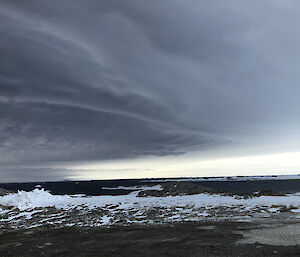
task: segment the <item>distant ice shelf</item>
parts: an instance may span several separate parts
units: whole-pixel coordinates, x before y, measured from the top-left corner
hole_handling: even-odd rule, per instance
[[[251,176],[232,176],[212,177],[196,177],[176,178],[156,179],[151,179],[141,181],[143,182],[170,182],[199,181],[249,181],[270,180],[300,180],[300,174],[296,174],[294,175],[271,175]]]

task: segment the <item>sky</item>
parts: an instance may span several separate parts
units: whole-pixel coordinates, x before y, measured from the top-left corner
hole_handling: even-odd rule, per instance
[[[1,0],[0,8],[0,181],[6,182],[25,181],[48,181],[71,179],[94,179],[193,176],[247,175],[260,174],[291,174],[300,173],[300,100],[300,37],[299,24],[300,2],[296,0],[216,0],[171,0],[150,1],[132,0],[71,0],[49,1],[29,0],[23,1]]]

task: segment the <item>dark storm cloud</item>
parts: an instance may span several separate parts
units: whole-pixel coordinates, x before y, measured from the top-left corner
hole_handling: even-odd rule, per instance
[[[60,161],[80,161],[131,158],[147,155],[166,155],[217,147],[225,143],[237,143],[249,133],[264,133],[273,136],[272,127],[294,128],[299,124],[295,118],[299,113],[298,97],[300,92],[298,70],[300,53],[299,48],[300,38],[297,26],[300,4],[296,1],[240,1],[234,0],[204,1],[98,1],[94,0],[82,1],[77,0],[49,1],[28,0],[24,1],[0,1],[0,144],[1,163],[10,166],[18,164],[37,165]]]
[[[186,145],[198,143],[205,145],[211,143],[205,138],[201,138],[191,135],[179,133],[180,137],[173,133],[168,131],[169,126],[144,120],[121,113],[97,109],[98,110],[68,105],[56,104],[52,104],[41,102],[25,102],[13,103],[9,102],[0,104],[1,109],[2,125],[0,129],[3,146],[1,150],[1,155],[3,159],[12,164],[16,163],[58,161],[83,160],[98,160],[131,157],[148,154],[160,155],[173,154],[178,151],[178,145],[182,147]],[[17,160],[14,156],[18,156]]]
[[[55,181],[60,181],[65,180],[67,176],[71,176],[74,175],[74,171],[70,169],[61,168],[41,167],[30,167],[16,166],[6,167],[8,166],[2,167],[0,165],[1,175],[1,183],[20,182],[32,182]],[[80,170],[79,170],[75,172],[80,172]]]

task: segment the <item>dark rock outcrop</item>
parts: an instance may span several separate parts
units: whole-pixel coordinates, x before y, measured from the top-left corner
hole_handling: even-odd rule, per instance
[[[169,182],[165,183],[160,184],[162,185],[163,190],[144,190],[139,192],[137,196],[140,197],[145,197],[149,196],[160,197],[170,196],[183,195],[190,195],[204,193],[216,193],[217,191],[211,188],[206,187],[196,183],[188,182]]]
[[[11,192],[5,189],[1,188],[0,189],[0,196],[3,196],[8,194],[11,193]]]

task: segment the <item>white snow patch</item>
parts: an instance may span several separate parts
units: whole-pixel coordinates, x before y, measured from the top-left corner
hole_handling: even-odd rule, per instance
[[[68,195],[54,195],[42,189],[36,189],[29,192],[19,191],[18,193],[7,195],[0,197],[0,205],[3,205],[0,215],[0,224],[11,224],[14,228],[16,223],[20,227],[19,222],[23,222],[25,227],[38,226],[44,224],[70,226],[78,225],[87,226],[102,226],[111,225],[121,221],[122,224],[141,223],[169,222],[186,221],[195,221],[212,218],[219,219],[230,218],[250,218],[250,214],[255,214],[268,217],[276,213],[280,205],[297,208],[292,210],[291,215],[298,215],[298,211],[300,207],[300,198],[298,195],[278,196],[263,196],[246,199],[237,199],[233,196],[227,196],[215,194],[205,194],[159,197],[138,197],[134,194],[115,196],[110,196],[72,197]],[[10,206],[14,207],[7,213],[4,206]],[[41,211],[35,219],[31,219],[33,214]],[[149,216],[149,211],[157,214],[153,216]],[[56,209],[47,210],[46,207],[55,207]]]
[[[4,205],[5,206],[13,206],[19,208],[20,210],[31,209],[38,207],[62,206],[66,206],[66,204],[71,203],[70,199],[72,199],[71,197],[66,195],[62,196],[57,195],[53,195],[43,189],[39,189],[37,188],[32,191],[28,192],[24,191],[19,191],[15,194],[11,194],[0,197],[0,204]]]
[[[159,191],[163,190],[162,186],[160,185],[157,185],[153,186],[131,186],[125,187],[127,186],[110,187],[102,187],[102,189],[111,190],[140,190],[138,191],[143,190],[159,190]]]
[[[14,206],[21,210],[32,209],[39,207],[53,207],[64,209],[70,209],[81,205],[92,209],[95,207],[103,207],[109,205],[120,205],[120,208],[127,209],[139,207],[141,208],[156,207],[174,207],[183,206],[199,208],[201,207],[218,206],[234,206],[241,205],[246,207],[244,208],[254,208],[257,206],[263,206],[282,205],[300,207],[300,197],[295,195],[283,196],[262,196],[249,199],[236,199],[232,196],[224,196],[216,194],[212,195],[203,193],[195,195],[172,196],[162,197],[136,197],[136,195],[104,196],[78,197],[74,198],[67,195],[54,195],[42,189],[35,189],[29,192],[21,191],[17,193],[7,195],[0,197],[0,204],[7,206]]]
[[[291,212],[296,213],[300,213],[300,209],[292,209]]]
[[[35,210],[27,212],[22,212],[16,215],[12,216],[8,217],[10,218],[4,219],[0,219],[0,222],[7,221],[12,221],[10,220],[16,219],[20,217],[25,216],[25,220],[26,218],[27,220],[32,218],[32,215],[39,212],[42,212],[42,210]]]
[[[104,215],[106,216],[102,216],[101,218],[101,222],[104,224],[102,225],[108,225],[110,223],[111,217]]]

